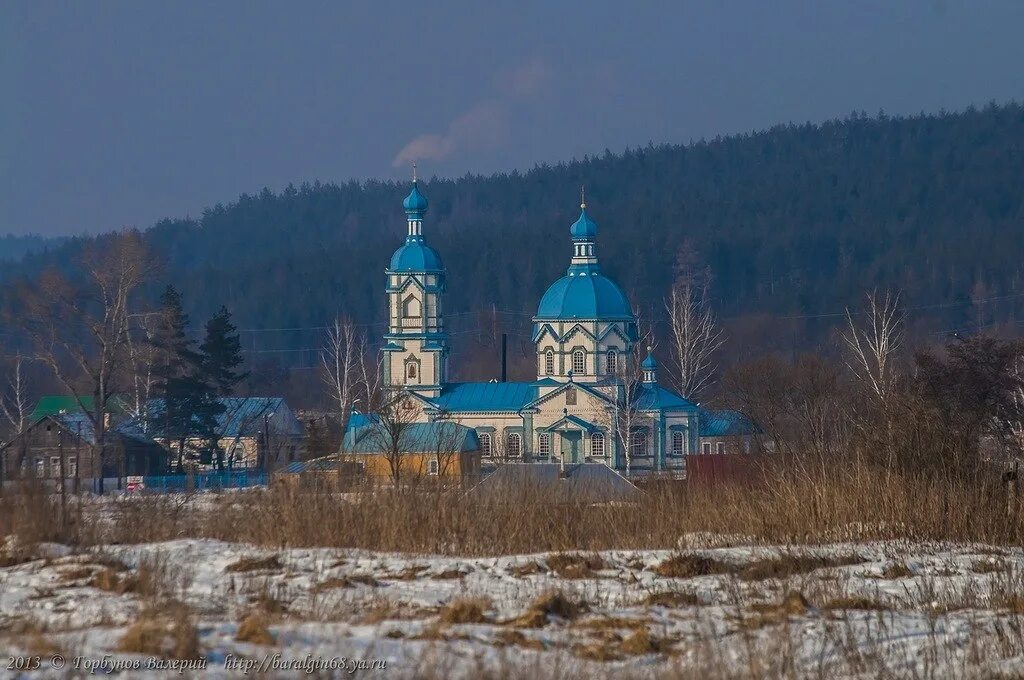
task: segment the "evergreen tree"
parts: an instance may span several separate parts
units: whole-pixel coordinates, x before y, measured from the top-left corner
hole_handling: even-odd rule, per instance
[[[203,357],[204,372],[209,382],[216,390],[219,396],[230,396],[236,385],[247,377],[249,373],[242,373],[239,369],[243,362],[240,340],[236,328],[231,320],[231,314],[224,306],[206,323],[206,338],[200,347]]]
[[[217,401],[213,387],[205,379],[201,354],[196,351],[187,333],[188,318],[183,309],[181,296],[173,286],[168,286],[161,296],[158,322],[152,340],[157,358],[154,363],[155,387],[158,395],[162,397],[159,407],[147,410],[150,431],[163,433],[164,440],[176,442],[178,454],[177,466],[179,471],[183,471],[188,441],[197,439],[207,442],[200,453],[202,459],[216,446],[217,417],[222,407]]]

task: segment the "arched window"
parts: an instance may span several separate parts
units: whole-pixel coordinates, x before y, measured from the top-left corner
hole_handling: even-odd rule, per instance
[[[538,440],[538,456],[545,457],[551,454],[551,434],[546,432],[539,434]]]
[[[615,375],[618,371],[618,352],[614,349],[609,349],[606,353],[606,357],[607,373],[610,375]]]
[[[544,369],[545,375],[553,375],[555,371],[554,365],[554,354],[553,350],[549,348],[545,351],[544,362]]]
[[[421,305],[419,299],[411,295],[404,300],[402,308],[403,317],[408,318],[419,318],[421,315]]]
[[[595,457],[601,457],[605,455],[605,440],[603,432],[594,432],[591,437],[591,455]]]
[[[522,438],[520,434],[516,433],[508,433],[506,440],[506,451],[507,457],[511,458],[520,456],[522,451]]]
[[[682,431],[673,431],[672,436],[672,445],[671,454],[677,456],[682,456],[684,453],[684,435]]]
[[[586,369],[585,354],[583,350],[574,350],[572,354],[572,370],[575,375],[582,375],[586,373]]]
[[[486,456],[490,456],[492,452],[492,444],[491,435],[488,433],[480,433],[478,436],[482,455]]]
[[[643,457],[647,455],[648,445],[647,436],[647,432],[643,430],[636,430],[632,435],[630,448],[632,457]]]

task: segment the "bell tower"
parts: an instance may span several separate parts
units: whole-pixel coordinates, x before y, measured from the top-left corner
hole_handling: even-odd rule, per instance
[[[437,397],[447,379],[449,350],[443,319],[442,305],[446,284],[446,273],[439,254],[426,244],[423,234],[423,224],[428,205],[427,199],[419,190],[414,167],[413,186],[403,204],[407,217],[407,236],[404,244],[396,250],[387,269],[388,331],[385,336],[383,369],[385,384],[391,387],[412,389],[428,397]]]

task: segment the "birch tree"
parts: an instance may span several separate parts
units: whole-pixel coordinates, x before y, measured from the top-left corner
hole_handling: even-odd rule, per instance
[[[346,318],[336,317],[326,331],[325,345],[321,352],[321,376],[328,389],[343,432],[345,431],[361,383],[366,384],[366,392],[377,389],[376,381],[370,378],[371,370],[366,365],[366,345],[365,334],[357,330],[352,321]]]
[[[843,334],[843,340],[847,349],[846,364],[856,379],[883,405],[892,394],[896,382],[895,357],[902,345],[904,325],[904,314],[900,307],[900,296],[887,293],[881,299],[876,290],[866,295],[866,307],[861,324],[856,322],[850,310],[846,309],[847,328]]]
[[[3,391],[0,395],[0,409],[11,428],[12,438],[22,432],[26,427],[32,406],[29,396],[23,366],[28,359],[19,352],[13,359],[9,377]]]
[[[137,231],[128,231],[97,243],[84,251],[78,263],[81,273],[74,282],[57,269],[48,269],[41,274],[37,283],[23,290],[27,311],[20,320],[34,343],[34,358],[50,369],[58,381],[83,407],[83,411],[93,427],[98,454],[99,470],[94,471],[101,479],[106,458],[105,443],[111,397],[129,385],[130,307],[135,294],[151,273],[153,264]]]
[[[676,276],[666,305],[671,331],[671,352],[676,371],[676,387],[682,397],[694,401],[714,382],[718,367],[714,356],[723,343],[722,333],[709,303],[708,294],[710,276],[707,270],[699,272],[695,264],[696,254],[689,245],[684,245],[677,259]]]

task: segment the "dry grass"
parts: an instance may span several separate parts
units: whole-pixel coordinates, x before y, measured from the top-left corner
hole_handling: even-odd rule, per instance
[[[660,576],[671,578],[688,578],[711,575],[735,573],[739,568],[732,564],[701,555],[686,553],[681,553],[670,557],[655,567],[654,571]]]
[[[563,578],[573,579],[590,578],[594,577],[596,571],[606,568],[604,560],[597,554],[586,555],[575,553],[558,553],[547,558],[547,564],[549,568]]]
[[[127,653],[142,654],[177,659],[195,659],[201,657],[197,630],[191,613],[184,606],[177,606],[157,612],[150,610],[142,612],[139,617],[127,630],[118,643],[117,650]]]
[[[225,572],[232,573],[242,573],[256,571],[279,571],[284,568],[281,562],[279,556],[275,554],[267,557],[245,557],[225,567]]]
[[[972,565],[972,572],[979,574],[986,574],[1006,572],[1009,568],[1008,563],[1004,560],[991,557],[987,559],[975,561]]]
[[[831,599],[822,605],[822,610],[843,610],[886,611],[891,608],[876,600],[863,596],[845,596]]]
[[[648,594],[645,600],[645,604],[652,606],[659,606],[671,608],[694,606],[699,606],[703,604],[700,598],[695,594],[691,592],[681,591],[662,591]]]
[[[568,620],[574,619],[587,608],[585,604],[579,601],[570,598],[560,591],[550,591],[539,596],[532,602],[524,613],[509,623],[514,626],[525,628],[541,628],[547,625],[552,617]]]
[[[487,610],[491,608],[491,602],[485,598],[461,598],[453,601],[440,612],[439,621],[444,624],[476,624],[487,623],[489,620],[486,615]]]
[[[896,579],[912,577],[914,574],[904,562],[900,561],[893,561],[886,565],[886,566],[881,573],[881,578],[886,579]]]
[[[790,553],[785,553],[779,556],[752,561],[739,571],[740,578],[750,581],[769,579],[784,579],[822,569],[861,564],[867,561],[864,557],[854,554],[827,556],[821,556]]]
[[[355,485],[345,503],[340,503],[330,487],[275,486],[266,490],[234,495],[209,513],[196,512],[188,497],[145,497],[114,504],[102,524],[85,515],[76,523],[60,522],[58,506],[32,490],[0,496],[0,533],[16,533],[22,546],[49,539],[87,545],[157,541],[183,537],[204,537],[269,546],[313,546],[454,555],[553,553],[585,553],[608,549],[676,549],[680,537],[695,532],[758,536],[767,542],[787,544],[905,538],[1011,545],[1024,544],[1024,523],[1006,513],[996,475],[968,477],[930,473],[914,474],[862,465],[825,466],[816,472],[778,456],[750,483],[721,484],[710,487],[669,482],[651,486],[628,507],[593,505],[560,495],[556,488],[538,486],[488,497],[430,484],[398,489]],[[281,568],[272,557],[243,559],[236,570]],[[519,575],[531,574],[529,564],[516,568]],[[75,513],[83,512],[76,500]]]
[[[257,610],[249,613],[239,624],[235,637],[236,641],[266,646],[271,646],[276,644],[276,640],[269,630],[270,618],[266,612]]]

